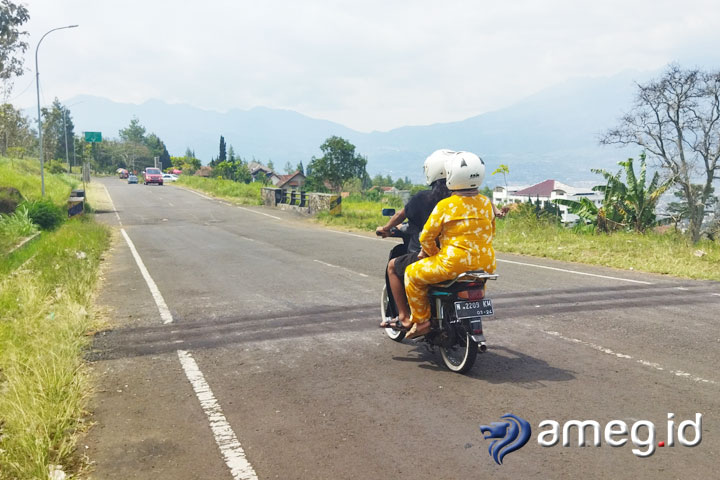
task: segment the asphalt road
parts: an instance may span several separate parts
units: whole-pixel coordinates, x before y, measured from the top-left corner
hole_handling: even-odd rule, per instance
[[[720,373],[720,285],[518,256],[498,254],[500,279],[487,288],[497,313],[483,324],[489,347],[467,376],[446,371],[439,354],[414,341],[394,343],[377,327],[384,266],[392,241],[328,230],[289,213],[261,207],[235,207],[174,186],[129,185],[115,178],[103,179],[116,209],[99,215],[119,232],[106,266],[100,304],[108,307],[109,330],[97,335],[91,355],[100,386],[93,404],[95,425],[82,445],[98,479],[230,479],[234,478],[339,479],[592,478],[717,478],[717,460],[720,456]],[[502,466],[494,463],[479,427],[496,422],[507,412],[526,419],[534,432],[526,446],[505,456]],[[600,424],[600,446],[577,447],[577,429],[570,429],[570,446],[543,447],[537,442],[543,420],[567,421],[594,420]],[[605,426],[614,419],[626,422],[629,431],[640,419],[656,424],[653,456],[637,457],[628,432],[609,439],[628,438],[626,445],[612,448],[605,439]],[[677,427],[682,421],[694,419],[702,413],[702,442],[693,448],[679,445]],[[668,413],[674,413],[674,446],[668,446]],[[150,288],[125,236],[131,242],[155,288]],[[649,430],[637,423],[637,441],[644,444]],[[695,439],[693,428],[686,428],[686,439]]]

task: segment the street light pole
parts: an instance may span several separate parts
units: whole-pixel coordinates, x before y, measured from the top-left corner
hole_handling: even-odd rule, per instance
[[[50,30],[43,35],[37,45],[35,54],[36,72],[36,83],[38,119],[37,118],[38,126],[39,147],[41,174],[41,196],[44,196],[45,191],[44,182],[44,160],[43,151],[42,130],[41,113],[40,104],[39,81],[38,53],[39,48],[42,41],[47,35],[54,31],[63,29],[79,27],[76,25],[70,25],[68,26],[60,27]]]

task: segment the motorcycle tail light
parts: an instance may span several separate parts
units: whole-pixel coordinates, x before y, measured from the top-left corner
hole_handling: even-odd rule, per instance
[[[484,288],[474,288],[476,289],[471,289],[463,291],[457,293],[458,298],[476,301],[476,300],[480,300],[484,298]]]

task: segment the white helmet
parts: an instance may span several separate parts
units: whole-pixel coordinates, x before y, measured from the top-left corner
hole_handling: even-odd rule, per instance
[[[445,163],[446,160],[456,153],[454,151],[446,149],[440,149],[442,150],[437,150],[427,157],[424,163],[424,169],[427,185],[431,185],[434,181],[446,178]]]
[[[445,164],[446,178],[446,185],[449,190],[460,190],[473,188],[477,188],[482,184],[485,174],[485,168],[483,160],[472,152],[456,152],[446,160]]]

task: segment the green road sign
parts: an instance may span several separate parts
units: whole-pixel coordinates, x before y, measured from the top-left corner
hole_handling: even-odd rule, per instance
[[[102,142],[102,136],[101,132],[84,132],[86,142]]]

